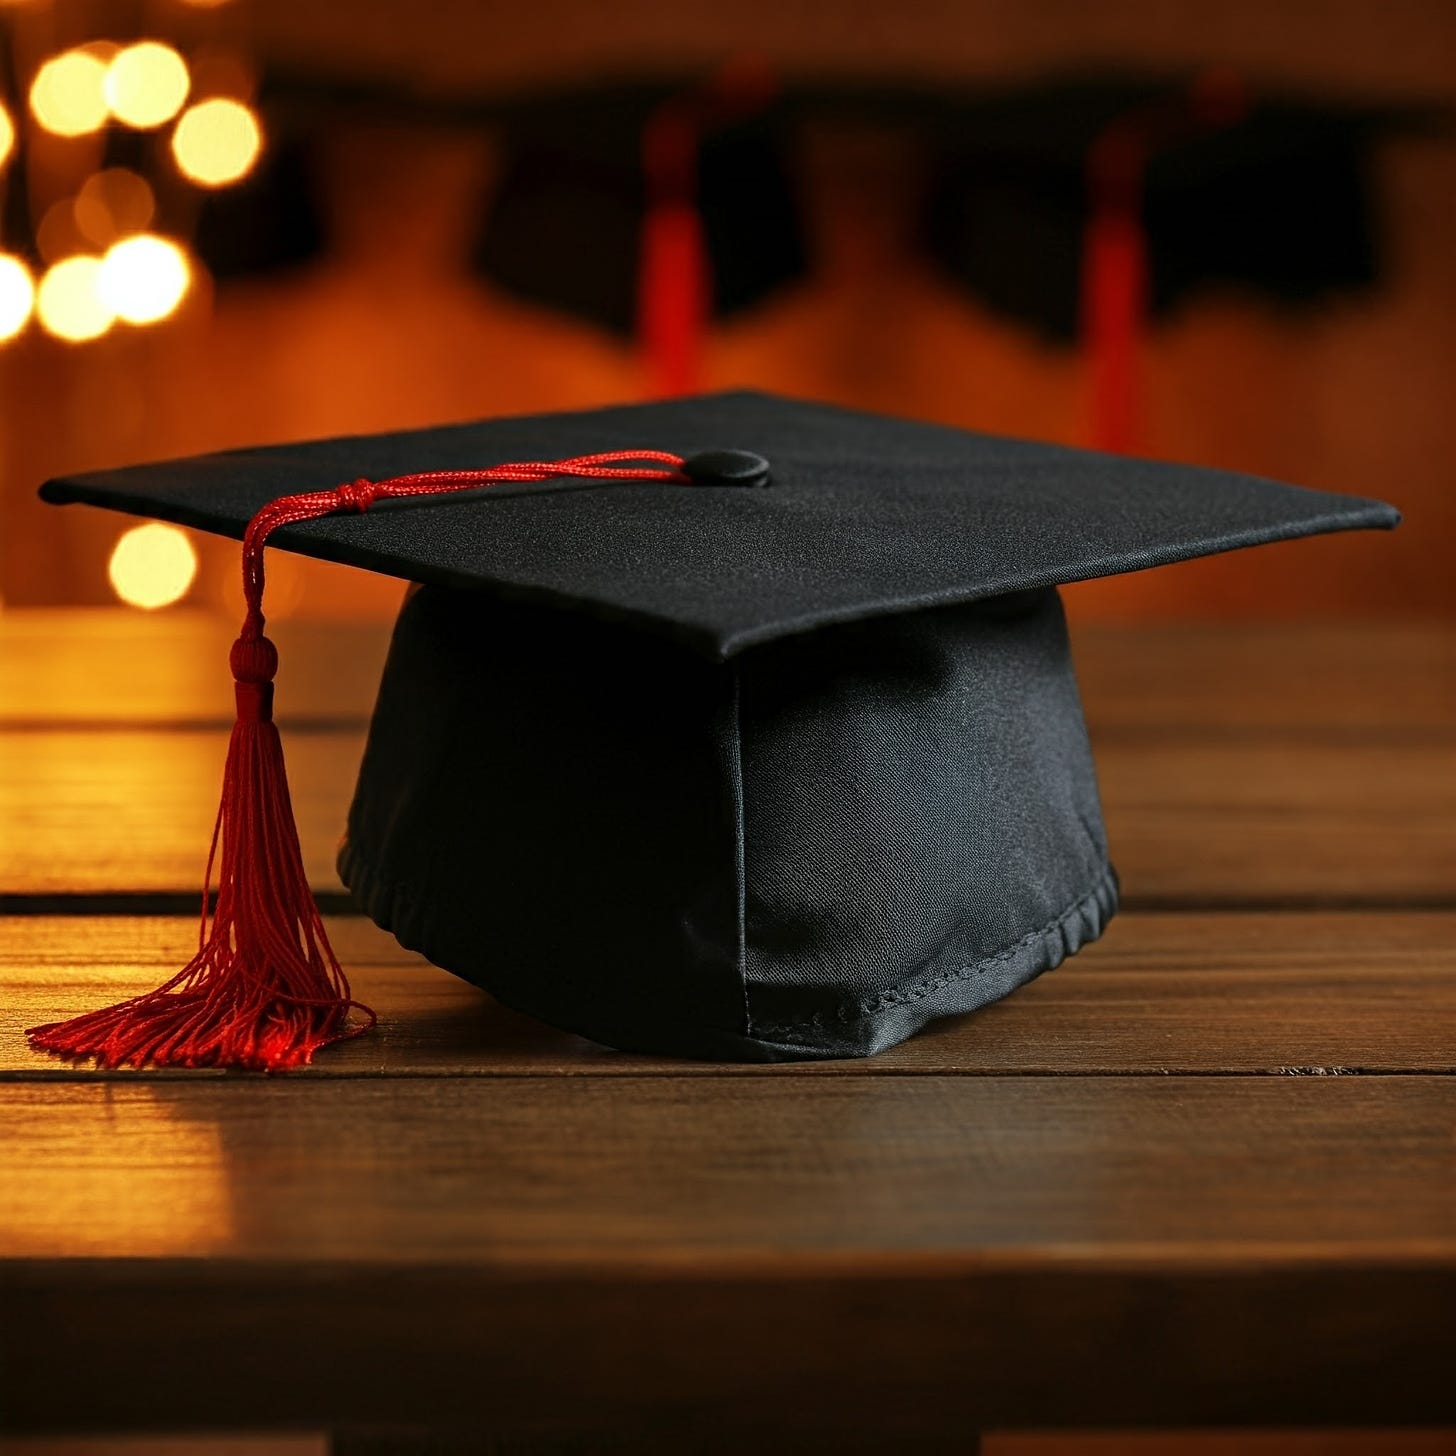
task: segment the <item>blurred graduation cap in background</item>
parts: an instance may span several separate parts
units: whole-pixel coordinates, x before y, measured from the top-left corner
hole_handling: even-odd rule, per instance
[[[1385,133],[1423,123],[1413,112],[1262,94],[1233,74],[1208,72],[1182,82],[1113,76],[1055,79],[966,99],[944,113],[934,143],[937,153],[923,221],[925,245],[944,271],[995,310],[1024,324],[1050,341],[1083,346],[1093,372],[1093,442],[1117,450],[1135,445],[1134,357],[1143,330],[1204,290],[1235,290],[1291,309],[1319,305],[1335,293],[1372,286],[1379,277],[1379,233],[1369,179],[1370,148]]]
[[[642,340],[652,363],[655,393],[676,393],[694,386],[702,334],[710,319],[736,313],[803,275],[808,264],[789,157],[794,127],[821,114],[894,124],[918,132],[933,161],[918,236],[942,271],[994,309],[1050,340],[1086,349],[1093,374],[1093,442],[1117,450],[1135,445],[1134,359],[1142,331],[1203,289],[1235,288],[1283,306],[1308,307],[1379,278],[1378,230],[1368,176],[1370,148],[1382,134],[1420,121],[1408,110],[1265,95],[1234,75],[1215,71],[1184,79],[1105,75],[1059,77],[973,90],[844,85],[774,90],[760,69],[729,67],[699,87],[601,89],[537,98],[502,114],[508,161],[476,254],[482,271],[511,291]]]
[[[506,162],[474,256],[488,278],[520,297],[553,306],[619,334],[638,337],[646,349],[656,394],[678,394],[696,387],[701,336],[709,320],[739,313],[805,273],[806,255],[785,152],[785,115],[770,74],[752,63],[737,63],[700,83],[687,86],[637,85],[540,96],[506,108],[499,116]]]
[[[825,118],[908,131],[932,160],[916,236],[945,276],[1044,339],[1085,351],[1093,380],[1090,443],[1121,451],[1137,445],[1136,354],[1146,329],[1204,290],[1236,290],[1283,307],[1308,308],[1379,280],[1379,228],[1369,177],[1371,148],[1389,133],[1432,125],[1429,111],[1276,95],[1228,73],[1178,78],[1102,74],[970,87],[784,83],[757,63],[739,60],[700,80],[603,84],[447,105],[391,94],[374,100],[396,114],[427,111],[435,120],[494,131],[504,160],[473,251],[475,267],[501,289],[636,341],[648,362],[649,394],[674,395],[700,388],[702,348],[711,322],[739,314],[807,275],[812,265],[792,158],[799,127]],[[198,249],[221,277],[306,258],[321,244],[305,149],[298,141],[276,150],[246,190],[208,201],[199,226]],[[295,78],[289,90],[295,120],[307,111],[309,88]],[[314,104],[360,103],[320,86]]]
[[[1321,301],[1333,291],[1370,285],[1378,275],[1378,237],[1372,214],[1367,155],[1372,142],[1403,119],[1392,111],[1263,97],[1230,73],[1207,73],[1185,84],[1125,79],[1056,81],[966,100],[942,115],[923,229],[927,246],[944,269],[987,303],[1055,341],[1071,343],[1079,334],[1082,244],[1089,216],[1100,207],[1136,206],[1149,240],[1147,306],[1151,317],[1165,318],[1201,287],[1229,284],[1296,306]]]

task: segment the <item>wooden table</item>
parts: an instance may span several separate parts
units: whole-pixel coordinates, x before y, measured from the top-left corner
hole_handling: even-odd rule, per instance
[[[205,617],[95,613],[0,617],[0,1138],[0,1429],[455,1429],[579,1450],[601,1433],[632,1432],[635,1449],[970,1449],[976,1429],[1148,1425],[1456,1425],[1456,640],[1437,628],[1214,627],[1080,631],[1077,654],[1127,906],[1103,941],[1006,1001],[866,1062],[772,1066],[694,1065],[609,1052],[510,1014],[353,917],[330,868],[384,640],[374,627],[284,628],[280,703],[306,856],[359,993],[382,1012],[380,1031],[289,1077],[79,1071],[28,1052],[21,1029],[149,986],[186,957],[228,719],[227,626]]]

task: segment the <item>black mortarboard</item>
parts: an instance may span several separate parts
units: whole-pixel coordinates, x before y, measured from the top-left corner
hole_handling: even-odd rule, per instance
[[[242,536],[255,572],[267,529],[276,545],[417,581],[397,624],[340,857],[341,874],[366,911],[408,945],[522,1010],[615,1047],[706,1057],[773,1059],[867,1055],[897,1042],[936,1016],[975,1009],[1051,967],[1101,932],[1117,901],[1056,585],[1295,536],[1397,523],[1390,506],[1229,473],[1106,456],[746,392],[239,452],[51,481],[48,500],[88,502]],[[255,962],[244,1009],[266,1032],[204,1036],[235,1009],[205,952],[180,982],[149,1000],[36,1032],[37,1044],[74,1054],[287,1065],[342,1033],[342,1018],[299,1029],[323,993],[286,992],[293,1020],[254,1006]],[[275,953],[291,937],[315,970],[333,965],[315,915],[290,879],[282,912],[268,903],[267,868],[296,855],[273,828],[272,747],[236,746],[224,798],[223,867],[230,955]],[[253,722],[273,664],[251,617],[233,657],[243,719]],[[264,822],[252,841],[229,841],[228,818]],[[435,501],[376,498],[423,489],[452,491]],[[198,1002],[182,1034],[172,1013],[182,996]]]

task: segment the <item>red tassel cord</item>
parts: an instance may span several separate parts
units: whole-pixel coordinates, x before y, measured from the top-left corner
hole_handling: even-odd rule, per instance
[[[281,526],[350,510],[363,512],[377,499],[430,496],[508,481],[538,481],[560,476],[686,483],[681,457],[663,452],[626,450],[549,462],[520,462],[478,470],[430,472],[284,497],[267,504],[251,521],[242,545],[246,620],[231,653],[237,705],[205,879],[198,952],[178,974],[154,991],[63,1022],[31,1028],[26,1035],[35,1048],[109,1067],[152,1065],[282,1071],[308,1064],[319,1049],[362,1034],[375,1026],[375,1013],[353,999],[307,881],[290,798],[281,743],[271,712],[277,651],[263,632],[264,546],[270,534]],[[218,866],[219,889],[209,914],[213,864]]]

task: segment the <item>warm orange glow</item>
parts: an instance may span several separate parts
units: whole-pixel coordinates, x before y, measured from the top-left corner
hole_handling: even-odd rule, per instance
[[[202,186],[219,187],[238,181],[252,169],[262,148],[262,134],[256,115],[246,104],[230,98],[216,97],[190,106],[180,118],[172,140],[173,152],[179,168],[189,179]]]
[[[30,270],[22,260],[7,254],[0,254],[0,341],[11,339],[24,328],[30,317],[34,305],[35,289]]]
[[[93,247],[106,248],[122,236],[145,229],[152,220],[155,210],[155,200],[151,187],[142,176],[124,167],[113,167],[94,174],[83,185],[74,202],[74,220],[81,234]]]
[[[32,1194],[25,1200],[7,1196],[0,1205],[0,1245],[13,1257],[64,1257],[74,1220],[84,1220],[89,1252],[101,1257],[160,1258],[220,1256],[237,1244],[231,1149],[225,1148],[218,1121],[199,1118],[162,1082],[155,1091],[138,1077],[116,1098],[87,1098],[74,1107],[57,1098],[27,1113],[27,1137],[7,1137],[5,1157],[6,1182]],[[177,735],[155,734],[138,743],[136,756],[96,754],[97,771],[105,776],[107,803],[116,806],[109,824],[118,844],[142,843],[157,817],[157,794],[167,806],[189,806],[189,795],[204,803],[217,794],[215,755],[177,753]],[[142,1147],[167,1149],[166,1156],[82,1160],[54,1154],[60,1146],[98,1146],[115,1137],[118,1117]],[[156,966],[123,966],[120,953],[110,973],[125,996],[149,992],[156,980]],[[168,934],[165,954],[180,965],[196,951],[196,932],[171,935],[159,918],[154,939]],[[66,991],[55,996],[57,1015],[84,1008]],[[177,1450],[172,1442],[158,1442],[153,1451]]]
[[[101,299],[98,289],[100,260],[91,256],[78,255],[66,258],[50,267],[42,277],[36,296],[36,312],[42,327],[55,336],[69,342],[81,342],[99,337],[109,329],[113,321],[112,311]]]
[[[189,62],[193,79],[192,94],[198,98],[222,96],[247,101],[256,95],[258,83],[256,68],[247,57],[225,46],[202,46],[190,54]]]
[[[7,108],[0,103],[0,166],[4,165],[9,159],[14,149],[15,135],[14,125]]]
[[[191,271],[186,254],[174,241],[151,234],[137,234],[113,245],[102,259],[97,279],[98,292],[103,304],[121,320],[138,324],[157,322],[176,310],[189,286]]]
[[[42,65],[32,84],[29,97],[31,109],[40,125],[63,137],[81,136],[99,130],[107,121],[108,107],[103,88],[108,67],[104,59],[90,50],[77,48],[51,58]]]
[[[187,97],[190,81],[186,61],[173,47],[154,41],[143,41],[120,50],[111,62],[105,76],[104,96],[112,114],[127,125],[140,129],[154,128],[169,120],[179,112]]]
[[[177,602],[190,590],[198,570],[198,557],[188,537],[174,525],[151,523],[126,530],[119,538],[111,556],[108,569],[110,582],[120,601],[144,609],[154,609]]]
[[[71,199],[64,199],[51,205],[45,212],[35,230],[35,245],[40,257],[46,264],[57,262],[74,254],[89,252],[87,240],[78,227],[74,204]]]

